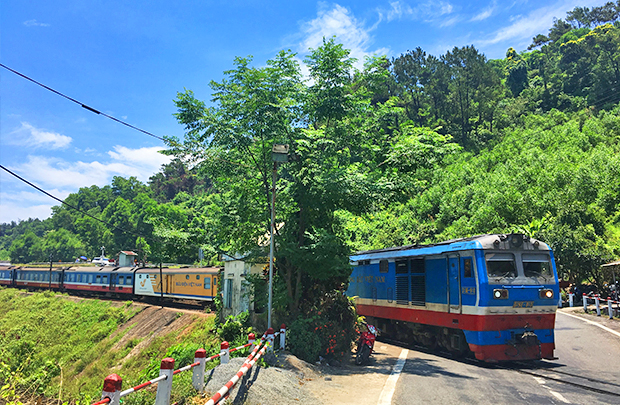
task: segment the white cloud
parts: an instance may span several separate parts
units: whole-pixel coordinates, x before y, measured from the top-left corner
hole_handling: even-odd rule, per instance
[[[23,23],[25,25],[29,27],[35,26],[48,27],[50,26],[50,24],[37,22],[36,18],[31,20],[28,20]]]
[[[448,27],[453,25],[460,21],[461,21],[461,17],[457,15],[457,16],[452,17],[444,20],[439,23],[439,27],[442,28]]]
[[[494,12],[496,7],[496,2],[494,1],[493,3],[484,9],[479,13],[473,17],[472,17],[470,21],[472,22],[485,20],[493,15]]]
[[[26,122],[21,122],[21,127],[15,130],[9,134],[8,141],[10,144],[22,146],[29,146],[35,148],[39,148],[44,147],[54,149],[64,149],[72,142],[72,138],[68,136],[53,132],[51,132],[36,128],[32,125]]]
[[[18,222],[20,220],[26,220],[30,218],[38,218],[42,220],[51,216],[51,208],[53,204],[48,204],[25,206],[22,202],[8,203],[4,201],[0,201],[0,223],[9,223],[12,221]]]
[[[404,17],[414,15],[414,10],[407,4],[403,3],[399,1],[390,2],[390,9],[387,13],[387,18],[389,22],[396,19],[400,19]]]
[[[302,25],[301,34],[303,38],[299,45],[300,53],[306,53],[310,48],[316,49],[322,45],[324,38],[328,39],[336,35],[337,42],[342,43],[345,48],[350,50],[350,55],[357,59],[356,68],[362,68],[366,56],[375,55],[385,55],[389,53],[389,48],[381,48],[371,51],[369,49],[374,38],[369,34],[376,28],[378,21],[373,27],[366,27],[364,22],[355,18],[349,9],[336,4],[329,10],[324,4],[320,4],[320,8],[316,18]]]
[[[528,14],[515,19],[511,24],[496,31],[489,38],[478,40],[476,44],[483,45],[497,44],[503,41],[529,40],[537,34],[547,32],[552,25],[554,18],[563,18],[568,10],[572,10],[575,6],[587,6],[599,4],[599,0],[563,0],[552,5],[541,7],[532,11]]]
[[[450,3],[446,1],[428,1],[420,3],[413,7],[403,1],[398,0],[390,3],[390,8],[387,12],[387,20],[390,21],[405,18],[409,18],[417,20],[421,20],[429,22],[433,21],[442,16],[450,14],[454,11],[454,6]]]
[[[77,192],[81,187],[88,187],[92,185],[103,186],[111,183],[112,176],[120,176],[127,177],[134,176],[143,182],[147,182],[149,178],[160,169],[162,164],[169,163],[172,158],[158,153],[161,147],[148,147],[133,149],[118,145],[108,152],[109,160],[87,162],[83,161],[69,162],[60,158],[54,158],[31,155],[27,157],[26,162],[9,168],[12,171],[57,197],[63,199],[71,193]],[[17,179],[4,172],[1,175],[2,190],[0,194],[0,222],[5,222],[32,217],[45,218],[51,215],[50,207],[59,203],[44,194],[33,191],[20,191],[26,186]]]

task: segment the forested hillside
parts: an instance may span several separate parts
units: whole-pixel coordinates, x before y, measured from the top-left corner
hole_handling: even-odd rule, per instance
[[[276,221],[280,226],[277,238],[276,271],[283,298],[276,304],[294,314],[315,297],[338,286],[348,278],[348,254],[357,250],[436,241],[485,233],[522,232],[552,244],[560,273],[576,281],[603,281],[599,265],[620,255],[620,1],[591,9],[578,7],[556,21],[547,34],[536,35],[527,51],[507,50],[505,59],[489,60],[473,46],[457,47],[437,57],[415,47],[395,58],[377,57],[366,60],[364,69],[357,72],[348,51],[333,38],[327,39],[304,60],[310,71],[310,81],[303,78],[295,54],[283,50],[260,68],[249,58],[237,58],[221,82],[212,82],[213,100],[209,107],[189,90],[177,94],[177,119],[186,131],[184,139],[168,139],[168,153],[177,157],[144,185],[135,179],[116,177],[108,187],[87,186],[66,198],[68,203],[107,223],[101,222],[63,205],[54,208],[52,218],[0,225],[0,257],[15,262],[72,260],[81,255],[96,256],[104,244],[108,253],[133,248],[149,261],[196,262],[199,247],[214,261],[219,253],[254,252],[255,257],[266,255],[260,246],[270,226],[271,146],[275,143],[290,144],[290,162],[278,165]]]

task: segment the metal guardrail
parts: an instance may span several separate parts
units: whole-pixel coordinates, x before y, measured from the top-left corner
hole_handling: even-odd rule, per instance
[[[601,307],[600,302],[607,302],[607,308],[609,319],[613,319],[615,312],[615,316],[620,316],[620,301],[616,300],[612,300],[611,297],[607,297],[607,299],[600,298],[599,294],[589,294],[583,293],[582,298],[584,311],[588,313],[588,300],[593,300],[596,308],[597,316],[601,316]],[[574,293],[569,293],[569,307],[574,307]],[[616,304],[616,309],[613,308],[613,304]]]
[[[215,404],[222,398],[265,352],[273,350],[276,335],[280,336],[280,348],[284,350],[285,344],[286,329],[284,323],[279,332],[275,333],[273,328],[269,328],[261,338],[258,344],[255,344],[256,340],[254,332],[248,335],[248,343],[231,349],[226,341],[221,343],[219,353],[207,358],[205,349],[199,349],[195,352],[194,363],[174,370],[175,359],[171,358],[165,358],[161,361],[159,377],[122,391],[122,378],[117,374],[111,374],[104,379],[101,400],[90,405],[120,405],[121,398],[152,385],[157,384],[157,391],[155,405],[169,405],[172,388],[172,382],[173,376],[186,371],[193,370],[192,381],[193,388],[200,392],[204,391],[204,380],[206,363],[219,358],[221,364],[228,364],[230,353],[251,347],[252,351],[246,359],[242,368],[228,383],[218,393],[228,387],[214,402],[207,402],[207,404]]]

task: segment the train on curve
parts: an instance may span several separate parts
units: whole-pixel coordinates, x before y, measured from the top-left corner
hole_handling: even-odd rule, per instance
[[[473,354],[476,359],[488,362],[541,359],[554,359],[554,326],[559,294],[558,278],[552,251],[547,244],[520,234],[493,234],[453,240],[429,245],[416,245],[361,252],[350,257],[353,268],[347,294],[355,298],[358,312],[385,334],[398,340],[449,351],[456,355]]]
[[[220,268],[216,267],[200,268],[161,268],[131,267],[112,267],[108,266],[94,267],[81,267],[57,268],[41,268],[6,266],[0,266],[0,286],[6,286],[29,289],[51,289],[79,295],[104,295],[124,299],[163,300],[190,300],[205,303],[212,302],[218,291],[217,281]]]

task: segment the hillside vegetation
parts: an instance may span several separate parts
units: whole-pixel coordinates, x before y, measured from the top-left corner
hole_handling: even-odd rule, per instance
[[[218,253],[244,253],[264,263],[264,240],[270,228],[272,144],[289,144],[289,161],[278,166],[276,221],[278,228],[276,250],[274,307],[280,319],[295,321],[300,314],[316,313],[331,305],[347,310],[332,292],[345,287],[350,271],[347,255],[356,250],[437,241],[486,233],[522,232],[549,243],[555,252],[560,276],[575,282],[605,283],[600,264],[620,256],[620,1],[591,9],[578,7],[554,22],[548,33],[537,35],[526,52],[508,48],[505,59],[489,60],[473,46],[457,47],[436,57],[417,47],[395,58],[377,57],[366,59],[362,71],[356,70],[349,52],[334,38],[327,38],[305,58],[311,80],[304,79],[294,53],[284,50],[265,63],[254,64],[251,57],[237,57],[220,82],[212,82],[213,98],[209,107],[189,90],[177,93],[175,116],[186,131],[183,139],[167,138],[168,152],[176,158],[145,184],[116,176],[109,187],[86,186],[68,197],[66,202],[107,222],[107,226],[65,206],[54,207],[52,218],[1,225],[0,253],[14,262],[70,260],[80,255],[94,256],[104,244],[109,252],[133,248],[149,261],[196,262],[199,247],[215,262]],[[263,278],[251,280],[258,295],[265,291]],[[316,319],[318,325],[333,320]]]
[[[136,306],[129,302],[124,304],[105,301],[77,299],[48,292],[28,293],[14,289],[0,288],[0,368],[0,402],[18,405],[22,403],[42,403],[37,398],[78,401],[82,404],[87,405],[97,400],[101,394],[103,380],[108,374],[117,373],[122,377],[124,390],[157,376],[161,359],[168,356],[175,358],[177,368],[193,363],[194,353],[199,348],[205,348],[210,355],[219,352],[219,339],[214,332],[214,316],[186,315],[169,310]],[[195,394],[191,386],[191,373],[183,373],[174,379],[173,402]],[[138,405],[154,402],[154,391],[146,390],[128,397],[124,403]]]

